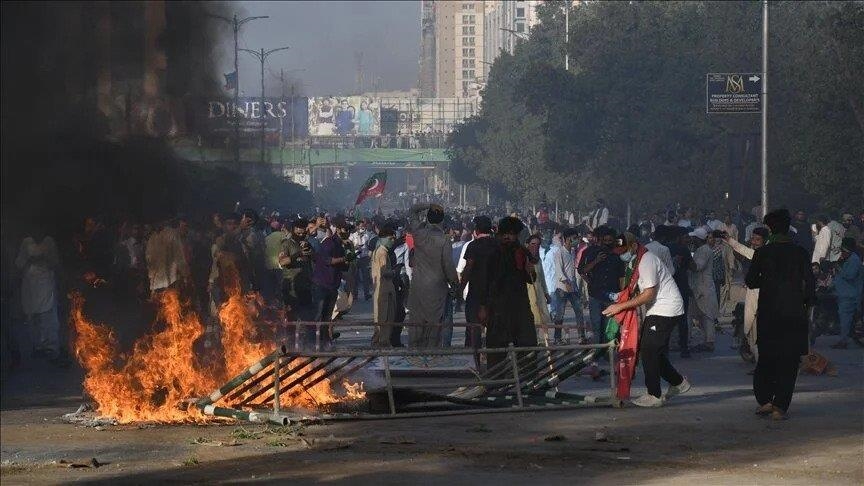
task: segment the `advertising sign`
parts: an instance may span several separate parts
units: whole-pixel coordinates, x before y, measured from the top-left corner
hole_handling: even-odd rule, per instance
[[[372,98],[359,96],[349,96],[347,97],[322,97],[308,98],[308,116],[309,136],[374,136],[380,134],[380,104]]]
[[[706,113],[711,114],[738,113],[761,113],[762,105],[762,73],[707,73],[706,78]]]
[[[262,106],[261,98],[250,98],[241,98],[236,106],[233,99],[198,99],[193,101],[190,124],[192,131],[210,137],[231,136],[235,128],[235,117],[239,118],[239,128],[242,136],[260,136],[262,127],[268,139],[278,140],[280,133],[285,141],[293,137],[299,139],[305,138],[308,134],[307,99],[299,96],[293,99],[265,98]]]

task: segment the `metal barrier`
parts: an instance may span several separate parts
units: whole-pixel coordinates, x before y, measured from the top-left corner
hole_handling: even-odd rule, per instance
[[[282,344],[296,350],[307,348],[321,351],[325,344],[322,338],[321,329],[330,327],[337,328],[343,327],[358,328],[369,328],[373,330],[383,325],[374,322],[364,321],[331,321],[327,322],[313,321],[287,321],[284,326],[291,329],[291,340],[283,340]],[[485,325],[478,323],[422,323],[402,322],[400,323],[385,323],[383,326],[408,328],[417,327],[461,328],[472,329],[485,329]],[[569,334],[575,329],[572,325],[536,324],[534,326],[538,332],[538,341],[547,339],[549,330],[562,329],[562,335],[565,331]],[[336,347],[340,347],[337,343]]]
[[[616,344],[543,346],[495,348],[431,348],[427,349],[385,348],[378,349],[366,348],[322,350],[318,339],[315,350],[291,349],[284,345],[259,361],[207,397],[197,400],[196,405],[207,415],[227,417],[254,422],[272,422],[281,424],[312,419],[340,420],[345,419],[374,419],[570,408],[594,406],[620,406],[621,402],[616,398],[616,373],[609,373],[609,395],[599,397],[566,393],[557,390],[558,385],[590,364],[597,355],[605,351],[611,364],[615,362]],[[391,371],[391,360],[419,356],[459,356],[498,355],[497,363],[468,380],[395,385]],[[353,379],[376,362],[383,370],[384,387],[366,391],[366,398],[349,400],[313,411],[284,409],[283,402],[305,393],[325,379],[331,384]],[[321,326],[335,323],[301,323],[316,328],[319,339]],[[354,327],[358,323],[345,323]],[[453,391],[434,392],[441,389]],[[351,405],[349,410],[342,405]]]

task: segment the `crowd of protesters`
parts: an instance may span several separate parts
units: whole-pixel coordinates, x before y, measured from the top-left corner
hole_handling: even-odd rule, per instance
[[[742,324],[735,346],[746,346],[756,356],[763,353],[761,340],[765,287],[752,273],[766,265],[759,250],[787,240],[804,252],[820,303],[808,318],[808,337],[813,341],[812,320],[836,316],[839,339],[832,347],[845,349],[861,311],[864,214],[810,218],[800,210],[791,219],[788,231],[759,218],[761,207],[748,212],[695,211],[678,207],[643,215],[629,228],[619,228],[602,199],[583,219],[570,212],[552,213],[545,204],[535,212],[510,212],[492,207],[477,211],[449,211],[435,203],[417,203],[409,210],[364,218],[352,213],[262,214],[253,210],[213,214],[202,221],[179,217],[149,225],[125,220],[111,225],[90,216],[69,245],[59,245],[48,235],[31,230],[14,255],[7,255],[16,272],[3,272],[6,279],[16,278],[15,293],[4,292],[4,312],[27,323],[32,353],[62,367],[70,363],[61,336],[66,291],[102,289],[106,318],[125,305],[141,322],[130,334],[140,334],[151,315],[134,311],[166,288],[180,288],[208,320],[208,343],[213,341],[219,309],[233,280],[243,293],[254,292],[286,322],[333,322],[349,312],[355,299],[372,300],[375,331],[371,346],[408,346],[420,348],[454,345],[452,327],[455,311],[464,309],[467,326],[464,345],[473,348],[535,345],[539,334],[553,344],[602,344],[607,338],[607,317],[631,307],[641,307],[662,331],[653,341],[653,350],[642,355],[653,360],[650,394],[657,399],[661,374],[681,394],[689,386],[668,363],[669,349],[677,349],[683,359],[695,352],[713,353],[722,316],[732,317],[738,307]],[[307,331],[281,334],[283,339],[302,339],[297,345],[327,346],[340,336],[333,326],[323,326],[316,337]],[[644,298],[628,305],[617,300],[636,264]],[[641,404],[654,407],[658,402],[647,397]],[[573,319],[564,319],[569,306]]]

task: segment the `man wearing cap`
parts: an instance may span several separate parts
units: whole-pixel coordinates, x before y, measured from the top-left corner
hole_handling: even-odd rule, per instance
[[[694,253],[690,269],[690,285],[695,301],[694,315],[698,320],[705,337],[705,342],[693,348],[692,351],[701,351],[714,352],[715,326],[719,312],[719,306],[713,276],[713,259],[714,255],[712,247],[708,243],[708,234],[706,230],[700,227],[689,233],[697,248]]]
[[[861,259],[857,251],[858,242],[853,238],[847,236],[842,241],[840,262],[840,269],[834,280],[835,291],[837,296],[838,314],[840,326],[840,341],[830,347],[836,349],[847,349],[849,338],[855,313],[861,304],[862,288],[864,284],[864,270]]]

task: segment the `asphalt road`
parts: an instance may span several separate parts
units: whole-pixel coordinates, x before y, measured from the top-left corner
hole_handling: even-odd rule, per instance
[[[291,429],[243,424],[81,427],[63,423],[59,416],[75,410],[81,401],[81,369],[56,370],[45,364],[30,361],[3,381],[0,405],[0,472],[3,484],[104,483],[108,484],[276,482],[354,484],[574,484],[693,484],[864,484],[864,351],[859,348],[842,351],[828,349],[834,338],[821,338],[815,347],[837,367],[837,377],[801,375],[787,422],[772,422],[756,417],[748,366],[730,349],[731,337],[720,334],[716,353],[672,361],[694,384],[692,391],[659,409],[606,408],[368,421],[334,422]],[[563,390],[601,393],[607,385],[581,375],[564,383]],[[60,462],[87,463],[94,457],[102,466],[74,468]],[[352,318],[368,320],[368,304],[361,303]],[[637,377],[634,394],[644,393],[641,375]],[[365,336],[346,334],[343,339],[365,340]],[[595,441],[598,433],[608,440]]]

